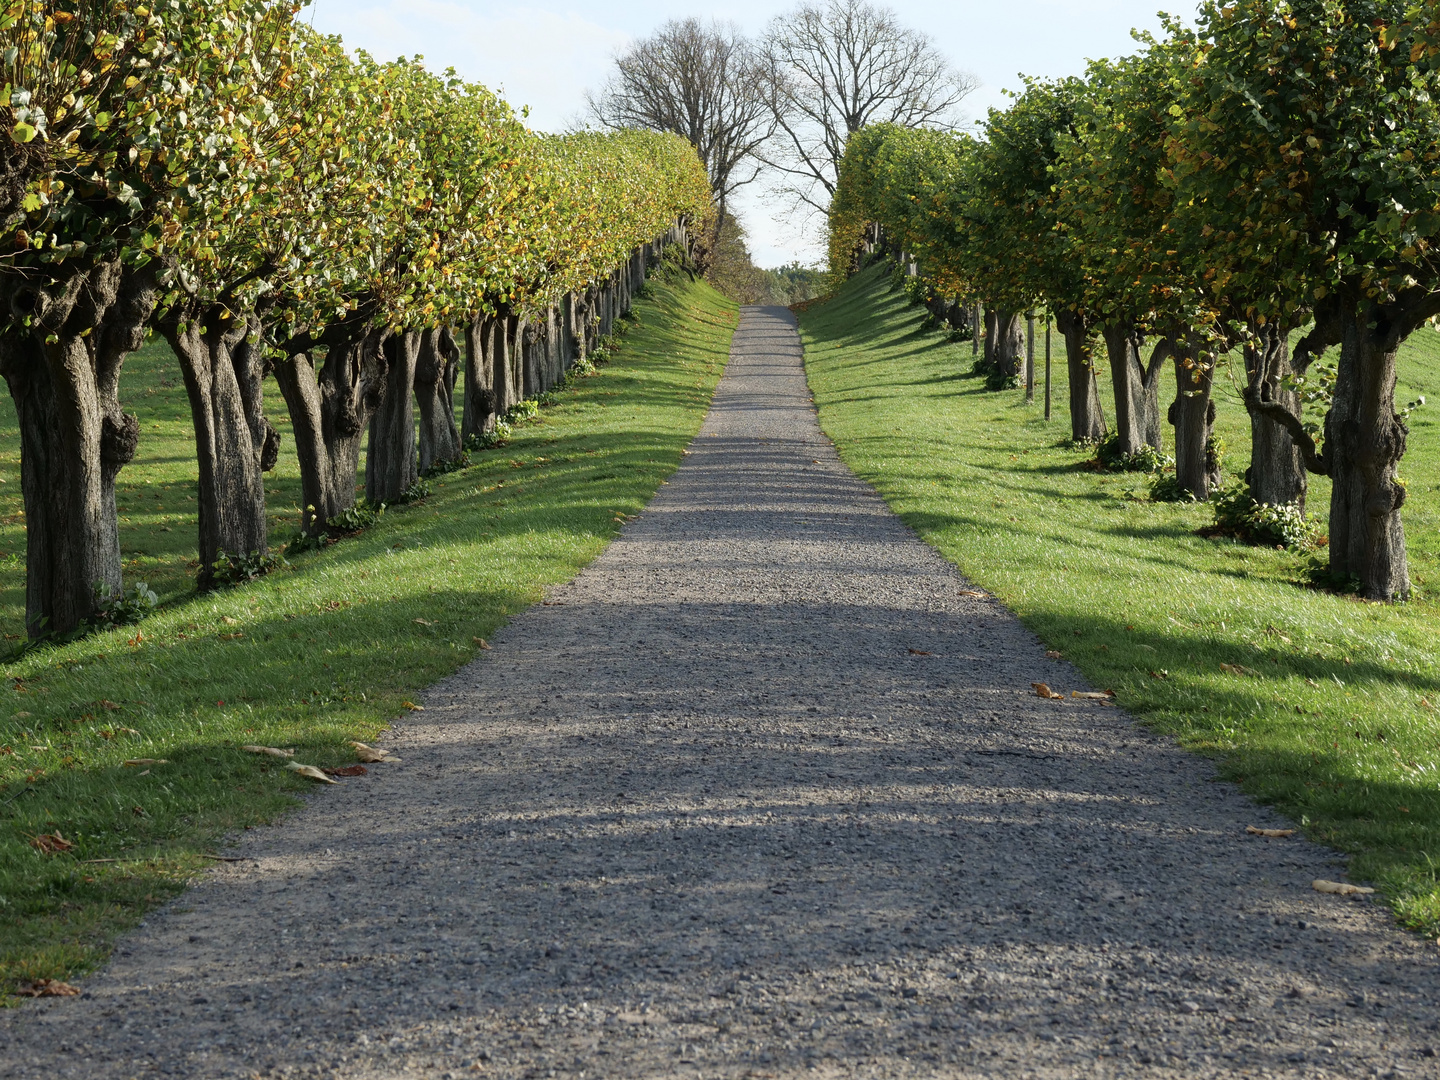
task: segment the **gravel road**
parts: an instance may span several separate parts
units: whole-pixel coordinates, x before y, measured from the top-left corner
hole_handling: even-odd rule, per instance
[[[0,1015],[0,1076],[38,1078],[319,1076],[355,1078],[534,1077],[1332,1077],[1440,1075],[1436,949],[1396,930],[1379,904],[1314,894],[1311,879],[1344,875],[1334,853],[1302,841],[1247,837],[1244,827],[1285,824],[1108,704],[1035,698],[1030,682],[1084,689],[1080,676],[922,543],[842,464],[814,421],[792,318],[782,308],[746,308],[707,423],[673,479],[591,568],[496,635],[492,650],[429,693],[426,711],[399,719],[386,744],[405,760],[315,794],[280,826],[246,834],[228,863],[129,937],[81,998],[44,1000]]]

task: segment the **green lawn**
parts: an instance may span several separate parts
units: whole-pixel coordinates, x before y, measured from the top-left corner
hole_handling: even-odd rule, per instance
[[[1216,755],[1224,775],[1301,823],[1308,835],[1353,855],[1351,878],[1375,882],[1405,924],[1432,935],[1440,931],[1440,710],[1440,662],[1436,661],[1440,587],[1440,407],[1413,414],[1408,453],[1401,467],[1411,492],[1404,515],[1418,600],[1397,607],[1367,603],[1301,588],[1305,556],[1196,536],[1214,518],[1209,507],[1145,502],[1149,480],[1135,474],[1100,474],[1081,467],[1086,453],[1061,446],[1069,432],[1063,351],[1055,335],[1054,420],[1045,423],[1040,400],[1027,406],[1020,391],[987,393],[971,371],[971,349],[920,329],[924,311],[889,289],[887,273],[876,267],[852,279],[833,299],[801,314],[807,368],[822,424],[851,468],[874,484],[895,510],[974,581],[994,592],[1042,638],[1144,721],[1197,751]],[[1423,394],[1440,403],[1440,333],[1418,332],[1402,353],[1400,402]],[[1238,475],[1248,466],[1248,422],[1231,373],[1217,389],[1220,433],[1228,445],[1227,474]],[[1310,508],[1324,520],[1329,495],[1328,481],[1312,477]],[[1173,371],[1162,389],[1162,405],[1174,397]]]
[[[389,510],[377,526],[246,587],[196,596],[193,435],[177,363],[162,343],[149,345],[126,365],[121,397],[142,421],[141,452],[120,478],[121,539],[129,580],[146,579],[161,595],[164,607],[141,624],[25,655],[6,666],[5,705],[0,710],[0,999],[21,980],[72,976],[103,959],[113,936],[182,886],[227,832],[261,823],[290,807],[307,784],[277,762],[237,750],[242,743],[298,748],[297,760],[324,766],[355,761],[346,739],[369,740],[406,706],[406,699],[475,656],[481,639],[540,596],[544,585],[569,579],[616,535],[620,514],[636,514],[675,467],[701,421],[726,360],[736,307],[704,284],[651,282],[653,295],[636,305],[638,320],[613,360],[518,429],[509,445],[474,455],[472,466],[431,481],[434,493],[416,505]],[[16,643],[23,632],[24,535],[15,416],[7,396],[0,412],[0,631]],[[274,545],[298,526],[300,490],[296,460],[288,445],[268,483]],[[31,844],[36,835],[57,833],[75,845],[68,853],[44,854]],[[285,408],[273,384],[266,385],[268,414],[285,433]],[[166,764],[124,767],[123,760],[165,758]]]

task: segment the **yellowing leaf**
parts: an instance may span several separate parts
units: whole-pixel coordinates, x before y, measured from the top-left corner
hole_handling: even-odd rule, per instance
[[[1312,888],[1317,892],[1344,896],[1373,894],[1375,890],[1369,887],[1359,886],[1348,883],[1334,882],[1322,879],[1315,879],[1312,883]]]
[[[1294,835],[1295,829],[1272,829],[1260,828],[1253,826],[1247,826],[1245,830],[1247,834],[1271,838],[1284,838]]]
[[[298,775],[329,784],[339,783],[314,766],[291,762],[284,767]]]
[[[1048,685],[1042,682],[1031,682],[1036,696],[1046,699],[1055,700],[1064,700],[1064,695],[1051,689]]]
[[[259,745],[247,744],[240,747],[241,751],[281,758],[293,758],[295,751]]]

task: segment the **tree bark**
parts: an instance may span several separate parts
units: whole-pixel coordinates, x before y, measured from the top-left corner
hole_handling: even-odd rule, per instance
[[[196,584],[203,590],[214,586],[214,565],[222,553],[232,557],[268,554],[267,523],[263,473],[275,466],[281,438],[263,415],[262,383],[265,371],[264,350],[259,346],[260,320],[252,314],[236,318],[223,304],[207,305],[179,305],[164,314],[157,326],[180,362],[191,410],[198,468],[198,514],[199,570]]]
[[[1357,577],[1365,598],[1383,600],[1408,598],[1410,589],[1404,532],[1400,512],[1407,493],[1396,480],[1398,464],[1406,448],[1408,427],[1395,411],[1396,355],[1404,335],[1388,313],[1372,302],[1350,303],[1343,315],[1341,350],[1333,402],[1326,420],[1324,455],[1333,481],[1329,527],[1330,570]]]
[[[419,428],[419,471],[422,476],[439,462],[450,462],[460,458],[461,444],[454,418],[453,392],[459,364],[459,355],[451,330],[444,328],[431,328],[422,334],[415,375],[415,396],[420,417]]]
[[[1255,409],[1249,409],[1251,425],[1251,464],[1246,476],[1251,497],[1257,502],[1273,505],[1296,503],[1303,515],[1308,485],[1308,477],[1300,453],[1285,427],[1276,420]],[[1287,331],[1271,323],[1270,326],[1253,328],[1252,341],[1244,346],[1244,357],[1248,386],[1247,401],[1252,393],[1258,401],[1277,404],[1297,418],[1301,416],[1302,406],[1298,392],[1284,387],[1285,378],[1292,373]]]
[[[1023,360],[1024,340],[1020,313],[997,308],[986,311],[986,366],[995,382],[1006,382],[1019,377]]]
[[[1141,338],[1133,323],[1122,321],[1113,321],[1103,324],[1102,331],[1106,344],[1116,402],[1115,420],[1120,452],[1126,455],[1134,454],[1146,445],[1161,449],[1158,397],[1159,371],[1170,350],[1169,339],[1160,339],[1152,353],[1148,367],[1142,363],[1140,354]]]
[[[365,476],[366,498],[371,505],[397,503],[418,478],[413,394],[422,334],[419,330],[390,332],[383,343],[387,370],[382,398],[370,417]]]
[[[494,369],[492,360],[500,319],[482,315],[465,326],[465,375],[461,435],[462,443],[494,429],[496,414],[496,396],[494,386]]]
[[[1090,328],[1086,319],[1074,311],[1062,309],[1056,312],[1057,327],[1064,336],[1067,358],[1072,439],[1077,442],[1098,441],[1104,438],[1107,430],[1089,345]]]
[[[1220,465],[1210,446],[1216,412],[1212,397],[1213,367],[1200,360],[1198,344],[1189,341],[1181,343],[1171,342],[1177,383],[1177,395],[1168,412],[1168,419],[1175,429],[1176,482],[1179,488],[1190,493],[1198,501],[1207,502],[1211,489],[1220,483]]]
[[[371,415],[380,404],[386,384],[386,359],[382,344],[387,331],[370,327],[357,317],[330,330],[325,358],[317,371],[308,352],[292,352],[275,366],[275,373],[290,414],[302,480],[302,530],[308,535],[324,534],[335,517],[355,506],[360,447]]]
[[[157,264],[129,268],[114,258],[77,271],[49,285],[23,286],[11,295],[18,314],[29,315],[32,325],[0,336],[0,369],[15,403],[21,438],[21,475],[27,535],[26,628],[32,638],[73,631],[97,612],[97,592],[108,599],[123,588],[114,487],[119,470],[134,457],[140,432],[136,416],[121,412],[117,386],[123,360],[143,343],[144,330],[157,300]]]

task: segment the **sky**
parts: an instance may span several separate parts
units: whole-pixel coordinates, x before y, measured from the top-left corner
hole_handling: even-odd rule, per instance
[[[701,0],[634,0],[573,6],[558,0],[537,4],[496,3],[489,0],[312,0],[307,16],[318,30],[341,35],[347,43],[382,59],[420,54],[434,71],[452,67],[463,77],[496,89],[515,107],[530,106],[529,124],[540,131],[563,131],[583,115],[584,93],[605,81],[615,53],[667,20],[692,16],[734,22],[750,34],[761,34],[771,19],[793,7],[794,0],[705,2]],[[989,107],[1005,107],[1004,90],[1019,88],[1018,73],[1054,77],[1083,73],[1087,58],[1114,57],[1135,51],[1131,28],[1159,31],[1158,8],[1189,16],[1195,0],[1031,0],[1013,5],[986,0],[889,0],[888,5],[906,25],[929,34],[956,66],[977,76],[982,85],[965,103],[970,120],[982,118]],[[815,222],[798,221],[764,199],[757,182],[735,204],[748,233],[754,261],[760,266],[820,262],[824,252]]]

